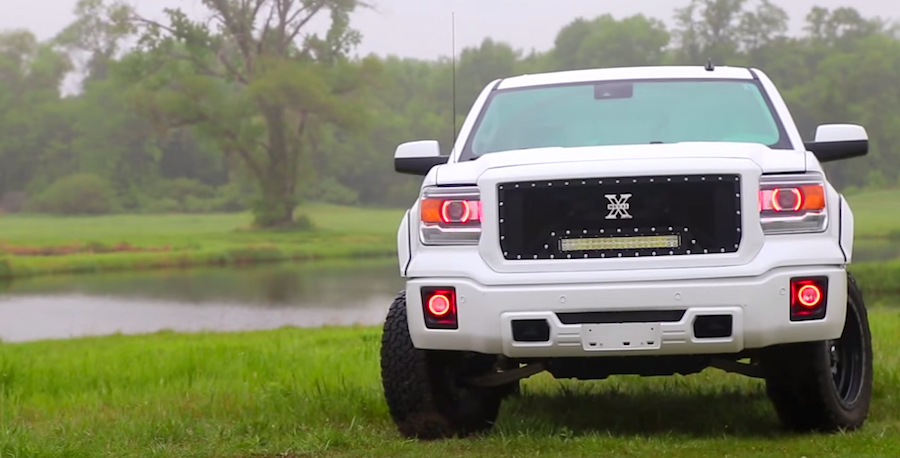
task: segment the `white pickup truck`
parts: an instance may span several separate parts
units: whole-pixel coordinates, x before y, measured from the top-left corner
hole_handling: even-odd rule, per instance
[[[866,309],[857,285],[846,269],[852,254],[854,219],[846,200],[827,180],[820,163],[867,155],[869,138],[864,127],[847,124],[819,125],[813,142],[804,142],[776,85],[759,69],[705,66],[596,69],[517,76],[491,82],[476,100],[449,155],[442,155],[437,141],[410,142],[398,146],[394,159],[397,172],[424,176],[420,197],[404,217],[398,231],[399,269],[407,284],[391,306],[384,325],[381,355],[383,388],[391,415],[402,435],[426,439],[487,432],[496,420],[501,400],[518,389],[520,379],[545,371],[554,377],[593,380],[619,374],[654,376],[697,373],[709,367],[761,378],[784,426],[801,431],[834,431],[858,429],[868,416],[872,387],[872,348]]]

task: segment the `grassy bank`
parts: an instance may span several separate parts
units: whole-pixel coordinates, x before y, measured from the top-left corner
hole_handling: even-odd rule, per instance
[[[647,379],[620,377],[598,382],[557,381],[542,375],[524,382],[524,396],[504,404],[496,431],[488,437],[423,444],[401,440],[395,432],[382,399],[378,367],[379,329],[284,330],[237,334],[176,335],[169,334],[0,345],[0,457],[299,457],[562,456],[683,457],[895,457],[900,445],[900,361],[900,316],[896,310],[871,312],[876,346],[875,396],[870,420],[862,431],[844,435],[795,435],[783,433],[758,381],[710,370],[694,376]]]
[[[847,200],[853,212],[855,221],[855,235],[858,239],[887,238],[895,238],[900,239],[900,189],[891,189],[878,191],[869,191],[847,196]]]
[[[862,263],[854,263],[849,268],[850,272],[855,276],[864,292],[868,294],[895,294],[900,292],[900,260],[895,261]]]
[[[300,210],[314,221],[316,228],[310,231],[250,231],[251,216],[247,214],[182,215],[120,215],[96,217],[61,217],[5,215],[0,218],[0,250],[4,255],[0,262],[0,278],[50,273],[65,273],[250,263],[269,261],[393,255],[396,251],[396,230],[403,212],[399,210],[376,210],[329,206],[314,206]]]
[[[299,210],[314,221],[317,229],[310,231],[256,231],[248,229],[252,218],[247,214],[162,215],[124,215],[64,218],[47,216],[0,215],[0,278],[18,277],[36,274],[93,272],[191,266],[244,264],[271,261],[395,255],[396,229],[404,211],[367,209],[333,206],[311,206]],[[853,268],[865,289],[871,291],[900,291],[900,261],[894,262],[900,255],[900,189],[857,194],[849,196],[856,220],[857,251],[878,262],[855,264]]]

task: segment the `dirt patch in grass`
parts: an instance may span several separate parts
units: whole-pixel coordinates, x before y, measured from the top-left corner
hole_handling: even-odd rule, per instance
[[[0,242],[0,255],[23,256],[63,256],[77,254],[99,254],[125,252],[135,253],[140,252],[167,252],[172,250],[171,245],[160,246],[138,247],[126,242],[120,242],[110,245],[98,242],[76,243],[57,245],[34,246],[22,245],[15,245],[4,242]]]

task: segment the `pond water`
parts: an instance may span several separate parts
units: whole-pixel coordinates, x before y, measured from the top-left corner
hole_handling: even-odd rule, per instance
[[[327,325],[380,325],[394,296],[404,287],[394,260],[265,265],[243,268],[221,268],[86,275],[46,276],[0,283],[0,341],[12,342],[116,334],[150,333],[165,330],[184,332],[260,330],[287,326],[316,327]],[[900,306],[900,297],[866,295],[867,306]]]
[[[315,327],[326,325],[380,324],[393,298],[404,287],[396,263],[389,260],[333,263],[276,264],[243,268],[222,268],[106,274],[37,277],[0,284],[0,340],[10,342],[102,335],[118,333],[131,334],[167,330],[189,332],[209,330],[228,331],[271,329],[286,326]]]

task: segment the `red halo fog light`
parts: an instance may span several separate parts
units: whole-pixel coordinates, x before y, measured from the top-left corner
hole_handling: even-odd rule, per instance
[[[455,287],[423,287],[421,290],[422,305],[425,324],[428,329],[458,329],[458,323],[456,297]]]
[[[823,277],[799,278],[792,278],[790,282],[790,288],[791,292],[790,301],[790,321],[800,321],[819,320],[824,318],[826,314],[828,277]]]
[[[450,309],[450,302],[449,298],[445,295],[441,294],[436,294],[431,296],[427,304],[428,310],[430,314],[436,317],[442,317],[449,313]]]
[[[807,284],[799,288],[798,294],[797,298],[801,305],[808,307],[814,307],[818,305],[822,296],[821,290],[815,285],[811,284]]]

